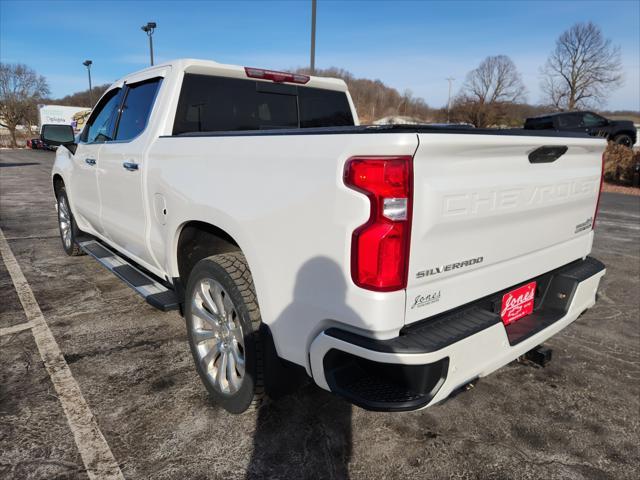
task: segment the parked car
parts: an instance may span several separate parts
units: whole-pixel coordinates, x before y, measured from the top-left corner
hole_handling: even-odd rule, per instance
[[[589,256],[601,187],[604,141],[569,133],[479,129],[421,125],[361,126],[346,85],[342,80],[225,65],[201,60],[179,60],[131,74],[112,85],[97,104],[77,142],[70,126],[44,125],[41,137],[50,145],[59,145],[52,172],[62,246],[68,255],[89,253],[160,310],[179,309],[185,316],[189,342],[197,372],[214,401],[236,414],[287,388],[292,379],[303,377],[365,409],[393,411],[412,410],[439,403],[471,382],[532,351],[593,306],[605,266]]]
[[[38,138],[35,138],[27,140],[26,145],[27,148],[36,149],[43,149],[44,145],[42,141]]]
[[[637,132],[633,122],[625,120],[609,120],[602,116],[592,112],[576,112],[562,112],[527,118],[525,122],[524,128],[531,130],[551,130],[573,132],[584,132],[592,136],[602,137],[614,142],[631,148],[637,142]]]

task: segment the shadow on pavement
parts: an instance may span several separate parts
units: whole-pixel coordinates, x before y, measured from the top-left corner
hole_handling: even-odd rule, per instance
[[[348,467],[352,449],[351,418],[352,405],[318,387],[310,381],[306,386],[291,394],[263,406],[258,412],[253,451],[246,475],[246,479],[277,478],[314,479],[321,478],[349,479]],[[325,306],[331,306],[330,310],[352,318],[357,315],[346,305],[346,282],[339,266],[333,261],[324,257],[316,257],[305,263],[297,274],[292,302],[270,327],[286,328],[295,331],[296,327],[312,309],[316,317],[319,311],[330,315]]]
[[[23,166],[40,165],[40,163],[34,162],[26,162],[24,163],[0,163],[0,168],[5,167],[16,167]]]
[[[341,479],[349,478],[348,467],[351,455],[351,405],[314,385],[309,385],[296,393],[264,406],[259,410],[254,440],[254,448],[246,475],[247,479],[277,478],[306,479],[326,478]]]

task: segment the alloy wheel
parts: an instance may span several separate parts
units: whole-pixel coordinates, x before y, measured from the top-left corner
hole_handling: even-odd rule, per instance
[[[58,206],[58,212],[59,226],[62,238],[64,244],[67,249],[71,248],[72,239],[71,222],[71,216],[69,207],[65,196],[61,195],[59,199]]]
[[[198,361],[205,372],[212,386],[219,392],[226,395],[232,395],[240,389],[245,373],[245,356],[244,339],[239,316],[235,307],[229,295],[219,282],[211,278],[204,278],[199,281],[194,288],[191,300],[191,312],[190,333],[197,353]]]

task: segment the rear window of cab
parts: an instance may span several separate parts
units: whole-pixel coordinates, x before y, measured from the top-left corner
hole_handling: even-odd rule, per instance
[[[179,99],[173,130],[174,135],[198,132],[216,132],[227,131],[346,126],[355,125],[347,95],[343,92],[292,85],[197,74],[185,74]]]

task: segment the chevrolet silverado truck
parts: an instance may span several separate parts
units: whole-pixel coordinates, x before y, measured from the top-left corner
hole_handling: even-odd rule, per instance
[[[141,70],[114,83],[98,102],[77,140],[68,126],[46,125],[41,136],[49,145],[58,145],[52,174],[62,246],[68,255],[90,254],[159,310],[179,309],[184,316],[195,368],[213,400],[230,412],[240,413],[302,377],[368,410],[413,411],[442,401],[468,384],[531,352],[594,305],[605,266],[590,255],[601,187],[604,140],[577,134],[539,131],[474,129],[423,125],[361,126],[345,83],[341,80],[184,59]]]

